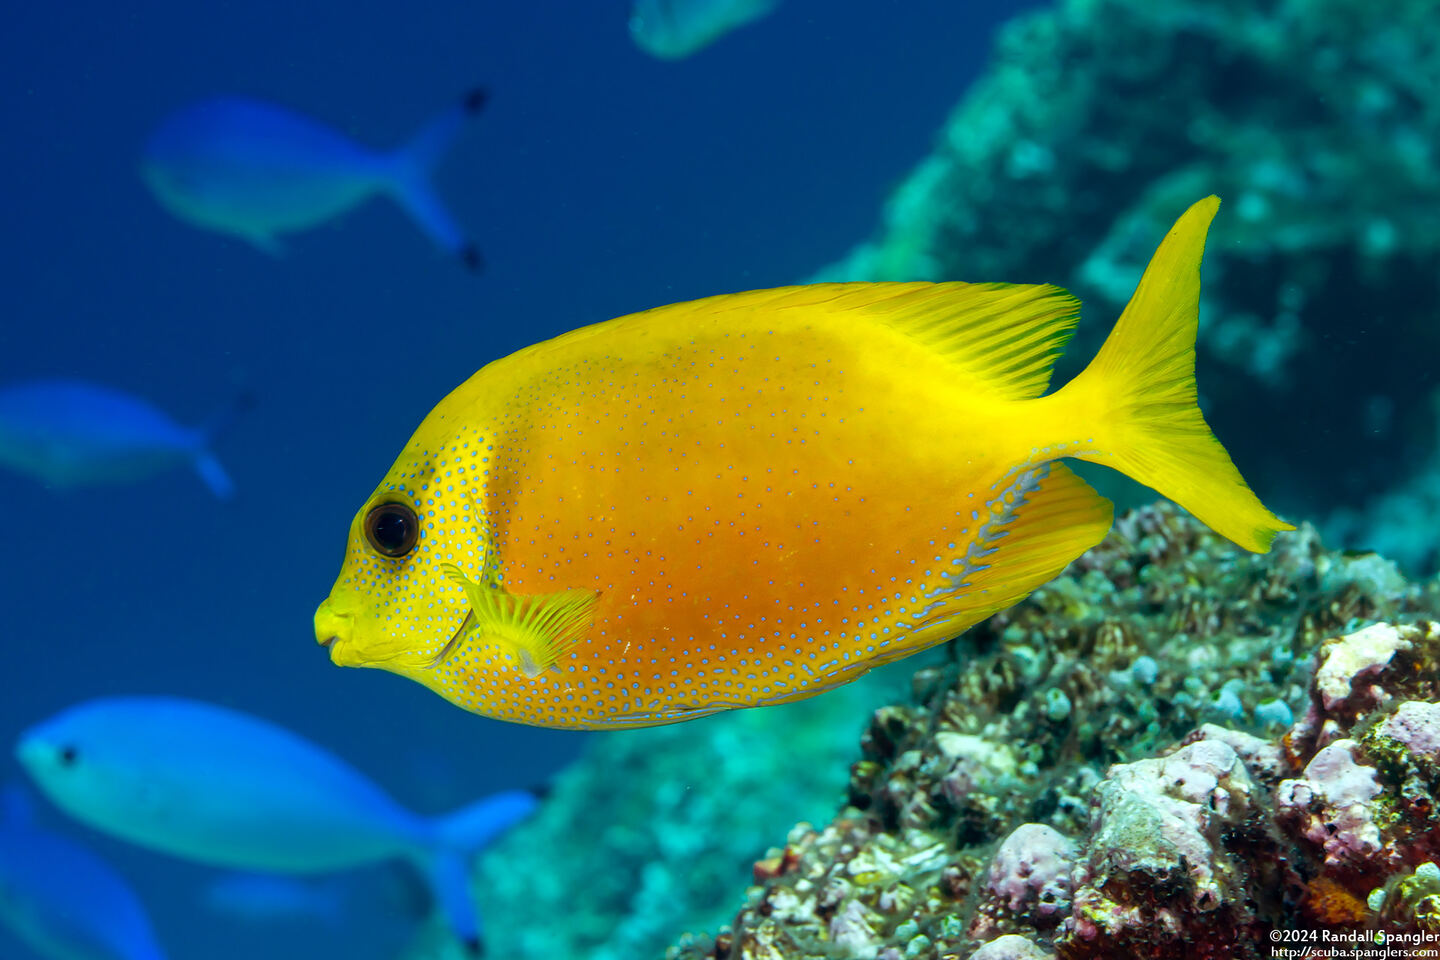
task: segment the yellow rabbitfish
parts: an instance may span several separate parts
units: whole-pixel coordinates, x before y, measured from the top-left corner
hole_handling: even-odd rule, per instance
[[[1259,553],[1285,528],[1252,494],[1198,411],[1193,373],[1201,255],[1217,197],[1195,203],[1166,236],[1115,328],[1086,371],[1045,397],[1053,362],[1075,324],[1078,302],[1054,286],[946,283],[821,284],[735,294],[663,307],[574,331],[489,364],[443,400],[425,420],[353,521],[341,575],[316,615],[316,633],[336,664],[382,667],[419,681],[467,710],[502,719],[553,727],[598,728],[651,725],[815,695],[882,664],[937,644],[1026,596],[1107,534],[1113,507],[1059,461],[1069,457],[1110,465],[1170,497],[1236,544]]]

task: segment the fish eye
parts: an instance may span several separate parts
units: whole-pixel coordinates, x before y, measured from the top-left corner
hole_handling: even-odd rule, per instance
[[[66,767],[70,767],[74,765],[78,759],[78,751],[74,746],[66,745],[59,751],[59,759],[62,766]]]
[[[391,502],[377,505],[368,512],[364,521],[364,533],[371,547],[378,553],[386,557],[397,558],[404,556],[413,550],[419,535],[419,521],[414,511],[406,504]]]

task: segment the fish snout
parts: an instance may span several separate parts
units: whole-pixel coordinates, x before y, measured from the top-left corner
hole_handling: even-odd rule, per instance
[[[33,769],[32,765],[38,761],[41,748],[33,736],[27,732],[18,739],[14,748],[14,757],[21,767],[28,770]]]
[[[331,599],[327,598],[317,610],[314,620],[316,642],[328,649],[332,662],[338,665],[345,665],[357,662],[347,656],[353,629],[353,618],[351,614],[334,610]]]
[[[14,748],[14,756],[20,766],[33,776],[38,777],[42,771],[55,764],[56,757],[59,752],[51,740],[33,729],[24,732],[18,739]]]

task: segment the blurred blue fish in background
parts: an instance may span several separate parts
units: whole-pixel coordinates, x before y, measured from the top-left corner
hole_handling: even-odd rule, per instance
[[[363,917],[372,922],[387,918],[414,926],[434,908],[429,889],[402,863],[370,869],[312,876],[276,874],[245,871],[224,871],[217,874],[198,891],[200,901],[210,913],[249,925],[270,926],[312,922],[337,929],[354,917]]]
[[[630,33],[635,42],[642,50],[660,59],[679,60],[690,56],[734,30],[767,16],[779,5],[780,0],[634,0],[629,21]]]
[[[477,853],[537,808],[539,799],[526,790],[501,791],[446,816],[431,819],[409,811],[352,766],[317,745],[267,721],[216,705],[171,697],[116,697],[91,700],[70,708],[20,735],[15,755],[40,788],[57,806],[86,824],[136,844],[211,865],[279,873],[323,873],[396,857],[409,858],[425,875],[455,937],[470,950],[479,950],[481,930],[467,887],[471,861]]]
[[[165,954],[157,941],[145,909],[134,892],[114,869],[79,843],[36,827],[31,797],[18,784],[8,784],[0,794],[0,919],[40,955],[58,960],[163,960]]]
[[[268,923],[301,920],[317,920],[332,925],[339,925],[345,917],[347,894],[344,878],[339,876],[304,877],[248,872],[227,872],[216,876],[204,889],[204,903],[213,912],[253,923]]]
[[[41,379],[14,383],[0,388],[0,464],[59,488],[136,481],[183,464],[190,464],[216,496],[226,500],[234,495],[234,483],[209,449],[213,440],[251,400],[247,396],[203,427],[183,426],[142,398],[99,384],[70,379]]]
[[[161,204],[175,216],[196,226],[238,236],[270,254],[281,253],[278,235],[312,228],[379,194],[389,196],[404,208],[434,243],[473,270],[481,268],[480,254],[433,191],[430,175],[468,118],[482,110],[486,93],[476,88],[428,122],[406,144],[393,151],[376,151],[317,121],[278,105],[239,97],[217,97],[185,107],[167,118],[150,138],[142,164],[142,176]]]

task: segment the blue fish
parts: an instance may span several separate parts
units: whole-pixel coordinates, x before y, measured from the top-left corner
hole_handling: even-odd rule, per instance
[[[370,869],[312,876],[226,871],[216,874],[199,891],[204,906],[214,914],[257,926],[316,922],[329,927],[353,926],[353,917],[396,921],[410,927],[422,920],[435,907],[428,888],[418,883],[413,871],[397,860],[393,869]]]
[[[318,920],[336,927],[344,920],[347,897],[346,887],[338,876],[325,876],[317,878],[247,872],[226,872],[212,879],[204,888],[204,901],[209,910],[251,923],[270,923],[300,920]]]
[[[637,46],[658,59],[677,60],[690,56],[734,30],[768,15],[779,5],[779,0],[634,0],[629,21],[630,34]]]
[[[487,95],[476,89],[432,119],[398,150],[380,151],[363,146],[330,127],[278,105],[239,97],[218,97],[185,107],[165,120],[149,140],[142,164],[142,177],[163,206],[180,219],[200,227],[239,236],[267,253],[281,253],[278,235],[312,228],[379,194],[393,198],[441,249],[460,258],[470,269],[480,269],[479,250],[467,238],[433,191],[430,174],[469,116],[481,110]]]
[[[215,495],[224,500],[234,495],[234,484],[209,449],[212,439],[228,424],[243,402],[205,427],[182,426],[143,399],[109,387],[78,380],[48,379],[13,383],[0,389],[0,463],[57,488],[138,480],[182,464],[190,464]]]
[[[163,960],[164,955],[140,900],[113,868],[78,843],[35,826],[30,799],[20,787],[10,784],[3,793],[4,818],[0,822],[0,919],[41,955],[59,960]]]
[[[480,924],[467,890],[471,860],[484,847],[536,809],[538,802],[532,792],[515,790],[498,793],[444,817],[428,818],[409,811],[349,764],[318,746],[264,720],[207,703],[168,697],[117,697],[92,700],[73,707],[23,733],[16,746],[17,759],[55,805],[83,822],[136,844],[206,864],[269,873],[315,873],[335,871],[394,857],[408,858],[420,868],[456,936],[472,951],[480,947]]]

